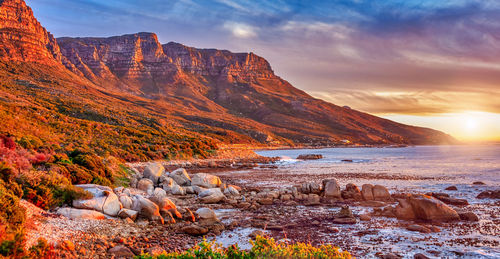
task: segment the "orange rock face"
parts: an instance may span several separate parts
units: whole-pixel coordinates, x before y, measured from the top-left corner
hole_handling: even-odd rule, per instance
[[[39,22],[34,18],[32,10],[21,0],[0,0],[0,59],[12,61],[22,61],[46,63],[54,64],[54,61],[60,61],[62,57],[55,38],[43,28]]]

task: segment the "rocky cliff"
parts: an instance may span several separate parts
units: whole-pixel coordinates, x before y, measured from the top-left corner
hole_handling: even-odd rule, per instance
[[[59,47],[54,37],[43,28],[39,22],[34,18],[32,10],[27,6],[23,0],[0,0],[0,59],[15,61],[36,62],[53,64],[61,61],[62,56],[60,52]]]
[[[62,82],[64,77],[65,93],[58,97],[51,95],[56,103],[69,98],[84,107],[69,114],[82,116],[86,119],[101,119],[108,111],[102,107],[110,107],[135,116],[145,111],[146,116],[159,116],[155,121],[162,121],[161,125],[176,125],[178,132],[194,132],[223,142],[240,143],[257,142],[277,145],[294,143],[323,144],[339,143],[346,139],[358,143],[393,143],[428,144],[454,141],[447,135],[434,130],[404,125],[319,100],[296,88],[274,73],[268,61],[252,53],[233,53],[227,50],[199,49],[172,42],[162,45],[154,33],[141,33],[105,38],[64,38],[54,39],[33,16],[32,10],[21,0],[0,0],[0,61],[29,64],[48,64],[56,66],[57,73],[50,72],[42,66],[22,70],[32,81],[22,80],[24,86],[36,85],[38,81],[45,83],[44,75],[50,74],[52,82]],[[96,103],[90,117],[86,102]],[[115,124],[127,118],[123,114],[112,120]],[[141,123],[152,126],[150,118],[145,118]],[[43,95],[44,88],[38,88],[34,95]],[[125,101],[129,105],[117,107]],[[75,89],[68,85],[79,85]],[[32,78],[34,73],[41,76]]]

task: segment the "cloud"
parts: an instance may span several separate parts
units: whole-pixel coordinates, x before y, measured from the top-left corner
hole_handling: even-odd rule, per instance
[[[252,38],[257,36],[256,29],[253,27],[249,25],[241,23],[231,22],[228,22],[224,23],[223,27],[231,32],[234,37],[245,39],[250,38]]]

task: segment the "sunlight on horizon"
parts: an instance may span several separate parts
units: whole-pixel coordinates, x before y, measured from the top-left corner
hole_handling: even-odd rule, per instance
[[[418,126],[427,127],[442,131],[452,136],[461,141],[500,141],[500,114],[478,111],[466,111],[459,113],[447,113],[435,115],[412,115],[390,114],[379,114],[379,116],[402,123]]]

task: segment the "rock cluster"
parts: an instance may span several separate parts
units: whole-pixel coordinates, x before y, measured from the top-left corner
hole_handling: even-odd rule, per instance
[[[223,184],[219,177],[204,173],[189,175],[185,169],[180,168],[168,173],[160,163],[150,163],[141,173],[137,173],[131,180],[131,188],[118,187],[113,190],[109,187],[92,184],[75,185],[91,194],[91,199],[77,200],[73,201],[71,208],[59,208],[57,213],[72,218],[100,219],[111,218],[122,218],[129,222],[135,221],[140,217],[159,224],[174,223],[180,220],[189,223],[180,231],[194,235],[203,235],[211,231],[219,231],[225,227],[220,224],[213,211],[208,208],[201,208],[194,213],[188,208],[178,209],[172,197],[189,195],[197,197],[197,201],[202,204],[215,203],[240,195],[241,187]]]
[[[302,154],[298,156],[297,159],[302,160],[314,160],[321,159],[324,157],[320,154]]]

